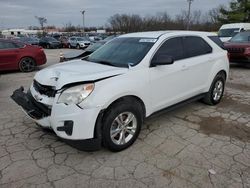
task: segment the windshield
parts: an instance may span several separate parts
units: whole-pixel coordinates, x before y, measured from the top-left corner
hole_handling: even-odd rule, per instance
[[[77,40],[80,41],[87,41],[87,38],[85,37],[78,37]]]
[[[113,39],[117,36],[114,35],[112,36],[107,37],[103,40],[105,41],[108,41]]]
[[[236,35],[238,32],[239,34],[239,30],[241,29],[237,28],[232,28],[228,29],[223,29],[219,30],[218,36],[221,37],[232,37]]]
[[[230,41],[231,42],[237,42],[241,43],[248,42],[250,41],[250,32],[241,32],[243,33],[239,33],[233,37]]]
[[[104,44],[100,43],[95,43],[91,45],[85,49],[87,51],[91,51],[92,52],[96,50],[102,46]]]
[[[84,41],[84,39],[82,38],[77,38],[77,41]]]
[[[89,56],[88,61],[90,61],[98,63],[104,63],[112,65],[112,66],[123,67],[133,66],[139,63],[145,56],[157,40],[158,39],[138,38],[117,38],[106,44],[102,47]]]

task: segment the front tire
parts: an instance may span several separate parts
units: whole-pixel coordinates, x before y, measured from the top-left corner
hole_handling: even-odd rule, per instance
[[[25,72],[30,72],[34,71],[36,67],[36,63],[34,59],[30,57],[25,57],[21,59],[19,63],[19,67],[20,71]]]
[[[137,138],[140,132],[142,123],[143,123],[143,111],[140,103],[135,100],[131,99],[126,99],[128,100],[122,100],[112,105],[106,112],[104,116],[103,123],[103,127],[102,131],[103,137],[103,143],[104,147],[108,148],[109,150],[117,152],[123,150],[127,148],[133,144]]]
[[[217,74],[212,83],[209,91],[205,96],[203,99],[203,101],[205,104],[212,105],[216,105],[220,102],[222,98],[224,93],[225,83],[226,79],[224,74],[222,73],[218,73],[220,74]]]

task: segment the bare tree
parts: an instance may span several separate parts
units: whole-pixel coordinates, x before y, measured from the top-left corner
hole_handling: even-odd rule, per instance
[[[44,17],[35,16],[35,17],[38,21],[40,25],[42,30],[44,29],[44,24],[47,23],[47,19]]]
[[[125,33],[130,32],[144,31],[165,30],[186,30],[188,21],[191,30],[214,31],[218,29],[218,22],[216,18],[214,18],[216,14],[214,13],[214,17],[209,16],[209,13],[204,14],[199,10],[192,11],[188,17],[188,11],[183,10],[173,19],[165,12],[156,14],[155,16],[150,16],[142,17],[138,15],[117,14],[111,17],[108,21],[109,25],[108,26],[112,31]],[[189,16],[189,21],[188,20]]]

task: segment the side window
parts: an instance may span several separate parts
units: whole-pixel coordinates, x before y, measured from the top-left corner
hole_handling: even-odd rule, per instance
[[[13,44],[17,47],[15,48],[21,48],[25,47],[25,44],[20,42],[16,43]]]
[[[1,40],[0,42],[0,50],[3,49],[4,49],[4,44]]]
[[[200,37],[192,36],[187,36],[189,37],[184,37],[183,44],[184,42],[184,48],[186,52],[186,57],[188,58],[203,55],[208,54],[212,52],[212,48],[211,47],[205,40]]]
[[[180,37],[176,37],[178,38],[173,38],[166,41],[159,49],[156,53],[154,57],[154,58],[158,56],[159,55],[163,55],[170,56],[176,61],[184,58],[184,51],[182,42],[182,38]]]
[[[0,49],[13,49],[18,48],[14,43],[10,42],[6,41],[8,42],[2,42],[4,41],[0,42]]]
[[[223,43],[218,36],[209,36],[210,39],[221,48],[225,50],[225,47]]]

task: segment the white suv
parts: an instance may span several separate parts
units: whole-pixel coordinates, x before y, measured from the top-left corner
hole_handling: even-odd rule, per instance
[[[68,41],[69,44],[69,48],[78,48],[76,49],[84,48],[88,47],[90,45],[90,41],[86,38],[88,37],[70,37]]]
[[[229,66],[227,52],[220,47],[220,43],[217,36],[211,33],[179,31],[161,31],[159,32],[149,32],[126,34],[115,39],[106,44],[91,55],[81,60],[77,60],[51,66],[38,72],[35,76],[33,83],[27,93],[23,92],[23,87],[15,91],[11,97],[17,104],[21,105],[28,115],[38,124],[43,127],[51,128],[57,135],[68,143],[78,148],[88,150],[95,150],[102,145],[113,151],[120,151],[130,146],[137,138],[145,118],[163,109],[168,108],[194,100],[202,99],[206,104],[215,105],[219,103],[223,95],[225,83],[228,76]]]

